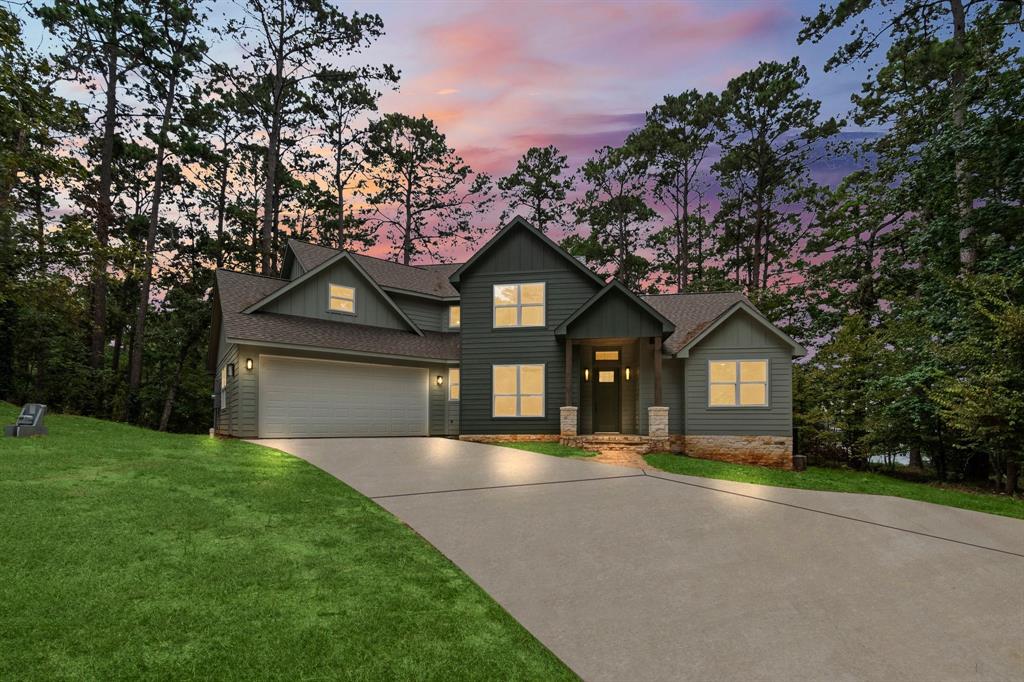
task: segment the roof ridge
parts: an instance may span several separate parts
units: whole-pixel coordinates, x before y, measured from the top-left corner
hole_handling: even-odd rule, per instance
[[[287,282],[291,281],[286,278],[267,275],[259,273],[254,273],[232,270],[221,267],[215,269],[216,272],[223,272],[231,274],[236,274],[248,276]]]

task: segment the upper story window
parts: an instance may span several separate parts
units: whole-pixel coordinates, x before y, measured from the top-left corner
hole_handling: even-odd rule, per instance
[[[355,288],[331,283],[329,286],[329,311],[355,314]]]
[[[541,327],[545,325],[545,283],[506,284],[493,285],[493,327],[498,328],[529,327]]]
[[[460,368],[449,368],[449,377],[448,388],[449,394],[448,399],[452,401],[456,401],[460,400],[460,390],[461,386],[460,377]]]
[[[709,407],[727,407],[768,406],[767,384],[768,380],[768,361],[761,359],[756,360],[709,360]]]
[[[451,305],[449,308],[448,327],[453,328],[459,328],[461,325],[461,309],[459,305]]]

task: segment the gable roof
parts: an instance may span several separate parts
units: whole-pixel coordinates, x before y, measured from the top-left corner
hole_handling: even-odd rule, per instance
[[[781,340],[792,348],[794,356],[804,356],[806,350],[762,315],[744,294],[738,292],[659,295],[643,296],[645,300],[676,323],[676,330],[664,343],[665,350],[677,357],[688,357],[690,349],[736,313],[741,310],[749,314],[768,328]]]
[[[615,291],[624,295],[642,310],[660,323],[664,334],[669,334],[675,331],[676,325],[668,318],[630,290],[617,279],[612,279],[609,283],[584,303],[571,315],[556,328],[555,333],[559,335],[564,335],[572,324],[588,310],[611,292]]]
[[[574,267],[584,273],[596,282],[603,286],[605,285],[605,280],[579,261],[545,234],[535,228],[522,217],[517,215],[491,238],[464,263],[450,275],[449,279],[452,284],[458,284],[462,275],[466,273],[480,258],[497,244],[513,229],[525,229],[555,251],[560,256],[566,260]]]
[[[434,297],[457,299],[460,294],[449,282],[447,276],[461,265],[459,264],[406,265],[366,255],[347,252],[381,288],[388,290],[397,290]],[[288,249],[306,272],[343,252],[338,250],[293,239],[288,239]]]
[[[289,284],[288,280],[218,269],[216,276],[220,322],[224,327],[225,337],[232,342],[285,346],[296,346],[363,354],[458,361],[460,342],[458,334],[426,331],[418,334],[402,330],[265,312],[249,313],[242,312],[267,296]]]
[[[315,267],[277,289],[264,298],[249,306],[241,312],[248,313],[253,313],[290,291],[304,285],[306,281],[335,264],[345,260],[349,261],[353,266],[357,270],[400,317],[417,334],[422,336],[423,332],[393,300],[382,290],[373,277],[369,275],[352,254],[342,251],[337,251],[334,257],[325,260]]]

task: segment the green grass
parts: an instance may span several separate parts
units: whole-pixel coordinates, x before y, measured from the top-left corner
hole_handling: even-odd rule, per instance
[[[496,443],[500,446],[523,450],[558,457],[593,457],[599,453],[582,449],[565,446],[557,442],[535,441],[504,441]]]
[[[831,468],[811,467],[802,472],[796,472],[692,458],[670,453],[656,453],[645,456],[645,460],[653,467],[672,473],[701,477],[775,486],[816,490],[887,495],[1006,516],[1024,519],[1024,500],[1005,496],[967,491],[935,484],[911,482],[876,473]]]
[[[0,439],[0,679],[141,678],[178,679],[574,679],[573,674],[452,563],[392,515],[332,477],[292,456],[245,442],[160,433],[86,418],[50,415],[48,438]],[[0,402],[0,423],[13,423],[17,409]]]

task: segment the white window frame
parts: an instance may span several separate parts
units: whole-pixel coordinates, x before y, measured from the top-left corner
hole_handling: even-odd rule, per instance
[[[448,370],[448,401],[459,401],[461,397],[461,369],[458,367],[450,367]],[[453,398],[452,395],[452,388],[456,386],[459,388],[459,397]],[[457,374],[457,378],[453,379],[453,372]]]
[[[328,311],[335,314],[356,315],[356,296],[357,294],[356,287],[354,286],[332,282],[328,284]],[[334,287],[343,287],[352,291],[351,299],[346,298],[342,296],[334,296],[332,289]],[[351,300],[352,307],[351,311],[333,308],[333,304],[334,300],[343,301]]]
[[[448,328],[461,328],[461,305],[449,305],[448,316]],[[452,318],[455,310],[458,310],[458,322],[453,323]]]
[[[540,328],[546,327],[546,282],[523,282],[519,283],[492,284],[492,328],[499,329]],[[522,287],[540,285],[543,291],[542,302],[538,304],[522,304]],[[500,304],[495,303],[496,291],[499,287],[516,287],[516,304]],[[542,318],[540,324],[524,325],[522,321],[522,307],[540,307],[542,311]],[[499,308],[514,308],[516,312],[516,325],[497,325],[497,312]]]
[[[541,419],[546,417],[546,363],[525,363],[523,364],[492,364],[492,418],[501,419]],[[541,393],[537,394],[533,393],[525,394],[520,392],[521,380],[521,372],[523,367],[541,367]],[[498,368],[511,367],[516,368],[516,392],[511,394],[507,393],[497,394],[495,388],[495,375]],[[497,415],[495,410],[496,398],[514,396],[516,400],[516,415]],[[541,397],[541,409],[540,415],[522,415],[522,399],[524,397]]]
[[[762,408],[770,407],[770,358],[743,358],[739,359],[725,358],[717,358],[707,360],[707,405],[709,409],[739,409]],[[744,384],[764,384],[765,402],[757,404],[742,404],[740,400],[740,387]],[[711,374],[711,363],[731,362],[735,364],[735,381],[729,382],[713,382]],[[765,366],[765,381],[742,381],[740,362],[763,362]],[[722,386],[731,384],[734,388],[734,405],[716,405],[711,402],[712,389],[714,385]]]

